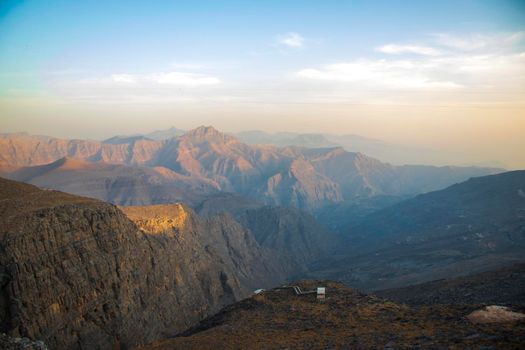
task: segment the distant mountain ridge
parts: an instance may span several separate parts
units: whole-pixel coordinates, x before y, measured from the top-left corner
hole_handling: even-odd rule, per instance
[[[422,163],[427,164],[429,159],[439,158],[441,164],[446,161],[446,157],[438,152],[430,149],[418,147],[414,147],[390,143],[380,140],[347,133],[343,135],[323,133],[311,133],[281,132],[271,133],[258,130],[248,130],[229,134],[236,137],[243,142],[254,145],[260,144],[273,145],[279,147],[296,146],[308,148],[322,148],[341,147],[350,152],[360,152],[389,163],[398,164],[417,164]],[[165,140],[183,135],[187,131],[172,126],[171,128],[144,134],[129,135],[117,136],[104,142],[117,140],[121,143],[127,143],[134,138],[141,137],[154,140]]]
[[[495,173],[502,170],[493,168],[413,166],[393,166],[362,154],[349,152],[340,147],[311,149],[294,146],[280,148],[268,145],[248,145],[233,136],[222,133],[213,128],[202,126],[180,136],[160,141],[143,138],[134,138],[122,143],[104,143],[85,140],[64,140],[23,135],[1,135],[0,140],[0,168],[7,172],[10,178],[23,179],[12,168],[45,165],[66,157],[72,159],[95,163],[104,163],[137,167],[162,168],[183,178],[174,181],[183,185],[188,178],[203,184],[201,192],[206,192],[206,188],[234,193],[261,200],[266,204],[291,206],[310,211],[314,211],[327,205],[383,195],[404,196],[439,189],[471,177]],[[130,190],[130,198],[114,198],[105,194],[101,197],[119,204],[128,203],[151,203],[139,197],[140,191]],[[53,181],[41,181],[37,183],[41,186],[66,190]],[[105,186],[96,191],[107,191]],[[134,181],[129,180],[130,186],[134,186]],[[32,178],[24,181],[33,182]]]
[[[341,147],[350,152],[358,152],[363,153],[386,162],[397,164],[416,164],[426,162],[430,159],[440,156],[437,152],[430,149],[413,147],[395,144],[375,139],[352,134],[339,135],[335,134],[319,133],[302,133],[284,132],[270,133],[257,130],[236,133],[235,135],[245,142],[251,144],[269,144],[282,147],[289,146],[297,146],[311,148]]]

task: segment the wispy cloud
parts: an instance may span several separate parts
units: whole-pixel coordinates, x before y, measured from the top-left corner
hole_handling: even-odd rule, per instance
[[[305,39],[299,34],[295,32],[291,32],[284,35],[279,36],[278,38],[278,42],[282,45],[292,48],[299,48],[304,47],[304,45]]]
[[[429,46],[408,45],[388,44],[383,46],[376,48],[376,52],[377,51],[389,54],[398,54],[409,53],[421,55],[436,56],[442,54],[439,50]]]
[[[368,60],[362,59],[353,61],[325,65],[317,68],[308,68],[300,70],[295,74],[299,77],[309,79],[364,84],[368,86],[378,86],[390,88],[438,88],[443,89],[458,88],[462,85],[455,82],[432,77],[428,70],[428,66],[425,62],[406,60]]]
[[[292,79],[269,79],[266,87],[259,76],[230,75],[228,80],[221,77],[252,66],[251,62],[241,65],[233,65],[227,69],[180,62],[160,72],[141,73],[127,72],[117,72],[100,77],[82,78],[94,72],[79,72],[77,76],[53,76],[46,79],[57,94],[67,96],[72,99],[85,98],[90,101],[116,101],[120,103],[138,103],[137,101],[158,101],[164,103],[177,103],[205,101],[260,101],[264,103],[302,103],[306,102],[333,103],[350,100],[357,103],[374,103],[378,101],[396,103],[424,103],[423,94],[427,98],[426,103],[437,103],[441,101],[518,101],[525,91],[525,53],[521,44],[522,33],[494,34],[489,36],[473,35],[468,37],[478,38],[481,42],[458,45],[463,49],[450,47],[450,43],[462,42],[465,36],[446,35],[448,46],[438,42],[446,36],[429,35],[411,43],[391,42],[379,47],[373,57],[349,58],[345,60],[327,61],[299,66],[291,72]],[[496,42],[488,37],[503,39]]]
[[[48,81],[54,90],[71,101],[80,101],[95,104],[167,104],[172,103],[176,104],[224,101],[228,96],[221,87],[223,82],[217,77],[201,73],[177,71],[167,71],[142,74],[121,72],[101,77],[80,78],[73,80],[58,80]]]
[[[492,88],[516,90],[525,85],[525,53],[519,51],[518,45],[525,37],[525,31],[515,33],[496,33],[488,35],[477,34],[466,36],[456,36],[449,34],[435,34],[427,38],[428,42],[420,45],[388,44],[375,49],[388,55],[384,58],[374,59],[364,58],[304,68],[295,72],[296,77],[317,81],[330,81],[349,84],[357,82],[359,87],[378,87],[390,89],[421,89],[446,90],[464,88],[463,92],[470,88]],[[391,55],[406,54],[417,54],[394,60]]]
[[[218,84],[221,82],[219,78],[203,74],[173,71],[169,72],[146,74],[112,74],[109,78],[93,79],[87,79],[82,82],[95,83],[109,84],[113,83],[121,85],[150,85],[154,84],[169,85],[189,87],[194,87],[214,85]]]
[[[462,51],[474,51],[478,50],[491,51],[508,48],[525,39],[525,34],[524,30],[519,32],[509,33],[500,33],[482,34],[478,33],[466,35],[455,35],[448,33],[437,33],[432,35],[437,43],[438,44],[451,49]]]

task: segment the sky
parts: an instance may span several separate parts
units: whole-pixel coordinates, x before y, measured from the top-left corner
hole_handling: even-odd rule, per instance
[[[465,0],[417,1],[307,1],[158,1],[118,1],[0,0],[0,132],[24,131],[66,138],[86,138],[101,139],[117,134],[144,133],[173,126],[186,130],[206,123],[224,131],[259,130],[356,134],[401,144],[438,150],[450,155],[450,165],[496,161],[511,169],[525,168],[525,0],[469,1]]]

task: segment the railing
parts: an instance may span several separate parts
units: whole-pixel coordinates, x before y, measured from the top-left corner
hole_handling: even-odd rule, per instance
[[[292,288],[296,294],[297,295],[312,294],[317,293],[317,289],[313,290],[309,290],[305,291],[301,290],[302,289],[298,286],[283,286],[278,288],[279,289]]]

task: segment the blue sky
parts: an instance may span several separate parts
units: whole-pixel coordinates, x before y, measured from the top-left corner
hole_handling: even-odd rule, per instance
[[[499,144],[509,140],[513,147],[522,146],[525,85],[525,1],[131,1],[108,1],[2,0],[0,7],[0,129],[7,131],[23,130],[66,137],[104,137],[113,134],[146,131],[172,126],[187,128],[206,123],[228,130],[253,129],[353,133],[428,147],[460,149],[471,157],[481,147],[499,150],[490,157],[499,159],[510,152]],[[450,136],[446,143],[436,136],[436,130]],[[481,139],[494,139],[494,144],[482,146]],[[517,156],[511,154],[506,161],[512,163]]]
[[[344,60],[358,56],[379,57],[374,47],[390,42],[422,40],[426,34],[437,33],[469,34],[473,33],[516,32],[523,30],[525,19],[525,1],[268,1],[64,1],[44,0],[14,1],[4,0],[0,8],[0,65],[2,72],[61,70],[91,70],[95,73],[120,71],[147,72],[160,69],[169,69],[172,62],[231,62],[248,61],[257,65],[271,72],[276,72],[299,62],[304,64]],[[304,44],[316,50],[303,50],[299,52],[285,52],[271,49],[277,36],[295,31],[305,38]]]

